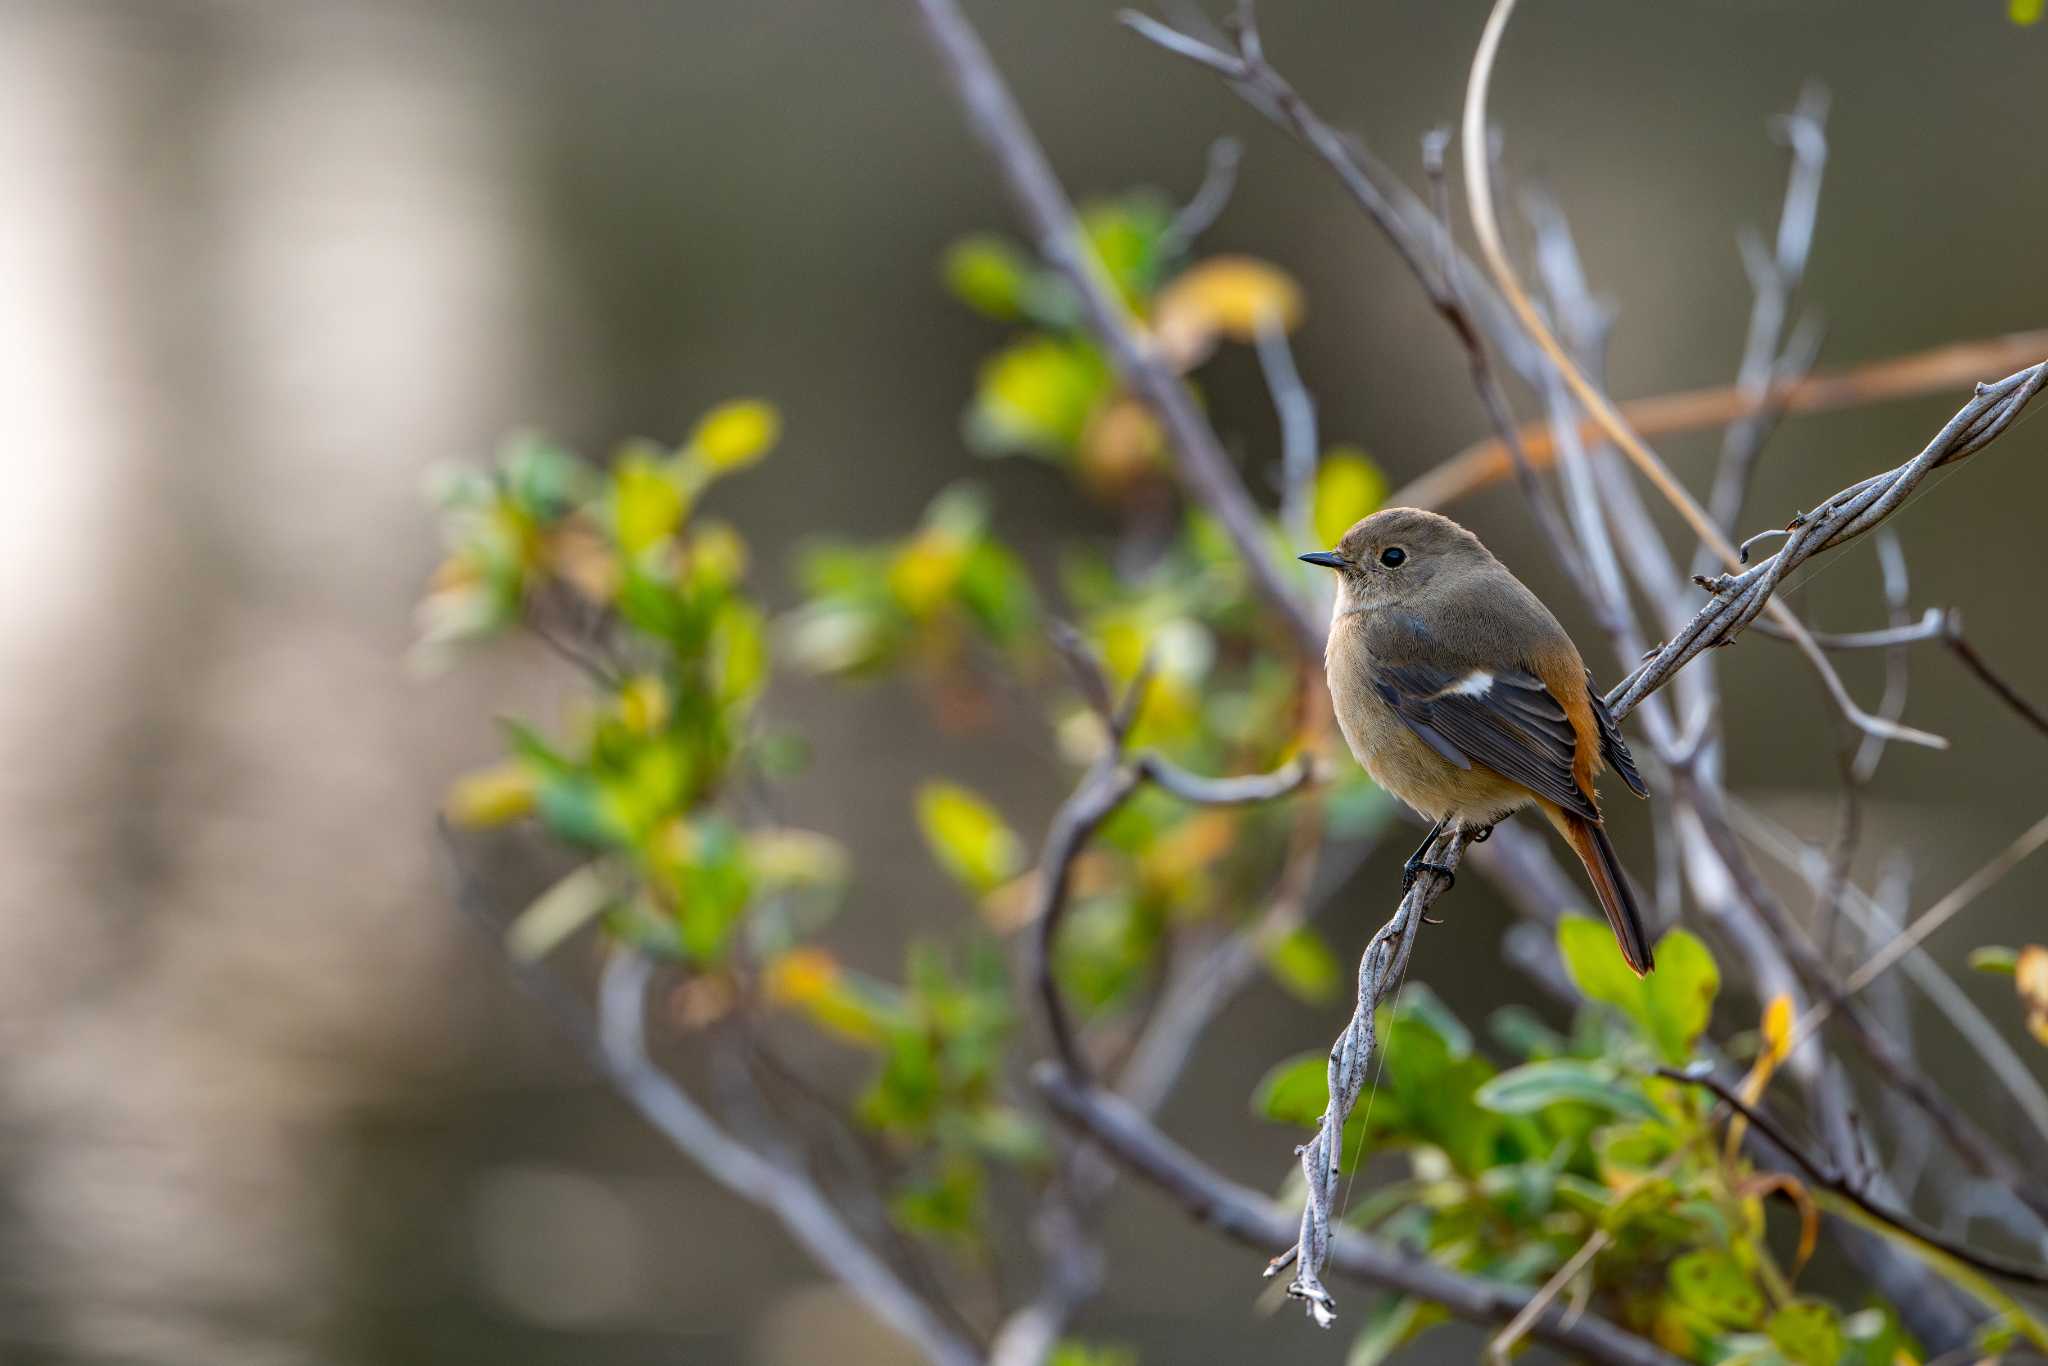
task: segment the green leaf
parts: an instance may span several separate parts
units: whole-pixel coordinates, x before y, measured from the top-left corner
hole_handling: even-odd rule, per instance
[[[1764,1327],[1769,1337],[1788,1357],[1804,1366],[1837,1366],[1844,1352],[1844,1337],[1835,1310],[1824,1302],[1809,1298],[1800,1298],[1785,1305],[1772,1315]]]
[[[1673,1298],[1689,1310],[1730,1328],[1745,1328],[1757,1325],[1766,1310],[1766,1300],[1730,1254],[1700,1249],[1677,1258],[1670,1267],[1668,1281]]]
[[[1561,1055],[1569,1051],[1569,1042],[1526,1006],[1508,1005],[1494,1012],[1488,1022],[1489,1031],[1497,1042],[1518,1056],[1532,1060]]]
[[[1718,968],[1705,944],[1685,930],[1671,930],[1655,945],[1656,970],[1639,979],[1621,957],[1604,922],[1569,915],[1558,922],[1558,945],[1568,973],[1586,999],[1614,1006],[1627,1016],[1666,1062],[1676,1065],[1687,1061],[1693,1043],[1708,1023],[1719,984]]]
[[[1618,1008],[1639,1025],[1647,1024],[1641,982],[1621,956],[1610,928],[1602,921],[1575,915],[1562,916],[1557,927],[1557,944],[1568,974],[1584,998]]]
[[[986,360],[980,371],[975,401],[969,417],[969,437],[977,447],[990,455],[1022,450],[1054,458],[1071,451],[1098,405],[1111,391],[1111,375],[1100,353],[1084,342],[1031,334]]]
[[[1309,1128],[1317,1127],[1328,1102],[1327,1076],[1328,1060],[1323,1053],[1307,1053],[1278,1063],[1268,1070],[1254,1091],[1251,1104],[1254,1112],[1274,1121]]]
[[[1380,1366],[1396,1351],[1442,1316],[1428,1312],[1433,1307],[1406,1295],[1381,1298],[1373,1304],[1346,1358],[1345,1366]]]
[[[1344,968],[1323,938],[1308,926],[1297,926],[1286,935],[1268,944],[1263,951],[1266,966],[1278,983],[1291,994],[1309,1004],[1322,1004],[1331,999],[1342,982]]]
[[[1421,1023],[1442,1040],[1449,1058],[1455,1061],[1470,1056],[1473,1044],[1471,1033],[1463,1023],[1426,984],[1418,981],[1408,985],[1400,995],[1398,1015]]]
[[[1693,1044],[1708,1026],[1720,981],[1718,968],[1710,952],[1698,938],[1683,930],[1671,930],[1655,945],[1656,969],[1640,982],[1645,993],[1651,1034],[1667,1061],[1676,1066],[1690,1058]]]
[[[1971,951],[1967,959],[1970,969],[1992,974],[2011,976],[2016,974],[2019,955],[2017,950],[2009,946],[1983,946]]]
[[[2044,0],[2009,0],[2009,14],[2013,23],[2024,26],[2034,24],[2040,20],[2048,6],[2044,6]]]
[[[1499,1114],[1529,1114],[1566,1101],[1597,1106],[1617,1115],[1655,1119],[1659,1111],[1639,1090],[1618,1079],[1612,1068],[1597,1063],[1560,1059],[1529,1063],[1497,1075],[1480,1087],[1475,1097],[1480,1105]]]
[[[1346,448],[1332,451],[1325,455],[1317,470],[1313,498],[1314,529],[1322,546],[1334,546],[1355,522],[1377,510],[1384,501],[1389,487],[1385,476],[1374,463],[1358,451]]]
[[[1032,268],[1028,258],[1007,240],[990,235],[977,235],[957,241],[944,253],[942,275],[949,290],[966,305],[992,318],[1008,322],[1020,316],[1024,291]]]
[[[1020,871],[1024,855],[1021,843],[994,809],[968,789],[951,783],[933,782],[921,787],[916,801],[919,825],[937,861],[957,880],[977,894],[985,894]]]

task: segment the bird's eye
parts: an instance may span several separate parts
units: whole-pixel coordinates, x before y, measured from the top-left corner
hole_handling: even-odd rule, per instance
[[[1389,547],[1382,552],[1379,557],[1381,563],[1387,567],[1394,568],[1404,563],[1407,557],[1405,551],[1399,547]]]

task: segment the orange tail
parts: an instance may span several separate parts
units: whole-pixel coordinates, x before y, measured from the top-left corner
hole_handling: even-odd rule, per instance
[[[1655,968],[1650,944],[1627,878],[1621,868],[1612,845],[1603,828],[1545,802],[1545,812],[1584,865],[1626,962],[1640,976]]]

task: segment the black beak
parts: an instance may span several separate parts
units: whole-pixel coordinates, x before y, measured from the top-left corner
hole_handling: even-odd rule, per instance
[[[1348,566],[1348,562],[1343,557],[1333,552],[1319,551],[1299,555],[1298,559],[1304,562],[1332,569],[1340,569]]]

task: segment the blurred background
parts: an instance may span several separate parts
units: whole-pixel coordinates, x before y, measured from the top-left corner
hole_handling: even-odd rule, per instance
[[[789,419],[773,472],[734,480],[718,507],[755,541],[757,590],[787,606],[789,551],[807,534],[897,535],[969,464],[959,414],[997,330],[943,296],[935,264],[948,241],[1011,220],[905,5],[614,0],[0,0],[0,577],[0,1358],[24,1362],[890,1363],[908,1360],[758,1214],[715,1191],[590,1078],[451,905],[432,825],[447,780],[495,754],[494,711],[546,714],[567,681],[545,656],[508,651],[439,679],[407,666],[413,603],[438,554],[423,474],[530,424],[595,454],[633,433],[674,441],[717,398],[760,393]],[[1811,78],[1832,92],[1831,156],[1806,296],[1827,320],[1826,365],[2043,324],[2048,151],[2020,133],[2041,120],[2048,28],[2014,28],[2001,0],[1551,1],[1518,16],[1491,101],[1512,171],[1562,198],[1597,288],[1621,310],[1610,383],[1624,397],[1731,378],[1750,302],[1735,230],[1775,224],[1785,160],[1768,127]],[[1244,137],[1241,185],[1206,247],[1254,252],[1295,272],[1312,302],[1296,346],[1329,439],[1361,444],[1400,482],[1484,431],[1460,355],[1383,244],[1321,169],[1202,74],[1135,41],[1100,3],[969,7],[1073,193],[1194,188],[1212,137]],[[860,871],[836,940],[850,959],[892,966],[907,928],[959,912],[908,818],[915,783],[945,771],[1043,819],[1067,781],[1041,736],[941,736],[909,695],[783,680],[769,707],[814,749],[791,816],[850,844]],[[1923,906],[2041,813],[2039,743],[1942,654],[1918,659],[1909,720],[1952,737],[1949,754],[1896,749],[1878,780],[1866,848],[1912,851]],[[1474,0],[1343,6],[1267,0],[1269,51],[1326,115],[1414,177],[1423,132],[1453,119],[1485,6]],[[2048,696],[2040,601],[2045,427],[2025,426],[1900,518],[1917,607],[1959,605],[1981,650],[2034,697]],[[1121,1192],[1108,1290],[1081,1322],[1156,1361],[1341,1360],[1346,1340],[1259,1316],[1254,1258],[1182,1228],[1147,1191]],[[1268,1061],[1327,1040],[1338,1021],[1261,985],[1230,1011],[1163,1116],[1167,1128],[1241,1180],[1273,1186],[1294,1140],[1251,1119],[1242,1099]],[[1830,712],[1779,647],[1756,640],[1720,656],[1730,684],[1730,784],[1820,839],[1833,822]],[[1769,448],[1744,524],[1754,531],[1917,449],[1961,399],[1952,394],[1789,424]],[[1475,879],[1413,968],[1456,1007],[1528,992],[1498,959],[1505,914]],[[1034,554],[1089,528],[1063,480],[1014,460],[975,464],[1007,537]],[[2030,865],[1933,942],[1945,961],[1980,943],[2037,938],[2048,865]],[[1460,512],[1584,637],[1591,630],[1505,490]],[[1278,446],[1255,366],[1238,356],[1210,381],[1219,430],[1263,470]],[[1809,620],[1839,630],[1878,624],[1867,548],[1807,587]],[[1402,849],[1372,860],[1329,931],[1348,954],[1376,922]],[[1719,443],[1711,434],[1666,447],[1699,489]],[[2007,985],[1964,983],[2017,1032]],[[1851,687],[1875,697],[1877,660],[1849,660]]]

